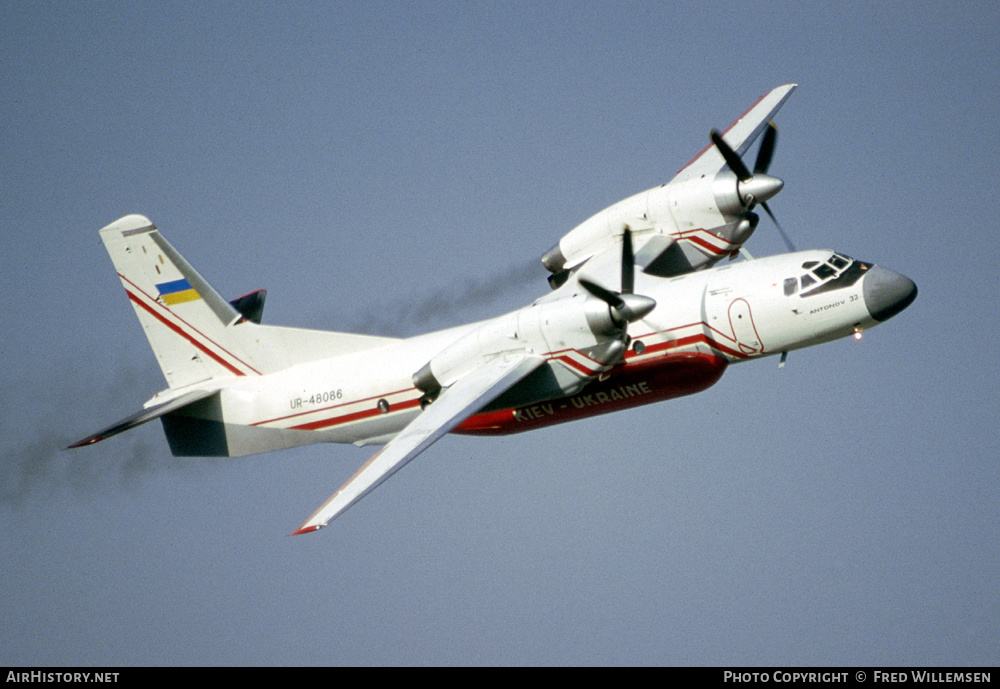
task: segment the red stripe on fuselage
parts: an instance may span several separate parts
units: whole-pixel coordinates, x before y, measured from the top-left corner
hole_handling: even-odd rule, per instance
[[[290,427],[293,430],[319,430],[342,424],[382,415],[382,411],[376,407],[371,409],[366,409],[338,416],[305,423]],[[390,411],[399,411],[413,408],[419,405],[419,399],[412,399],[391,405]]]
[[[747,354],[735,350],[714,340],[703,333],[697,334],[647,346],[643,355],[664,351],[681,348],[689,345],[701,343],[708,345],[709,347],[729,356],[741,359],[748,358]],[[633,352],[629,352],[628,358],[634,358],[638,355]]]
[[[579,351],[571,349],[558,352],[552,352],[547,355],[550,361],[557,360],[562,362],[576,369],[585,375],[592,376],[607,366],[591,358]],[[562,352],[573,352],[593,365],[591,367],[586,364],[575,359],[568,354]]]
[[[256,426],[274,423],[309,415],[313,415],[325,412],[329,412],[343,407],[354,406],[375,400],[386,399],[402,394],[414,392],[416,388],[411,388],[383,394],[371,396],[367,398],[349,401],[338,404],[325,407],[310,409],[253,423],[249,425]],[[393,410],[398,409],[403,402],[397,402],[395,403],[390,403]],[[330,417],[336,419],[338,419],[342,417]]]
[[[747,354],[734,350],[702,332],[646,346],[642,355],[629,350],[625,363],[612,368],[605,379],[591,381],[580,395],[560,399],[564,402],[593,395],[608,394],[608,402],[621,402],[618,397],[632,400],[620,404],[606,405],[602,399],[600,405],[584,404],[588,407],[601,406],[600,410],[575,413],[554,423],[698,392],[714,383],[725,369],[726,360],[717,354],[686,351],[671,351],[702,344],[715,351],[737,359],[747,358]],[[285,427],[294,430],[321,430],[378,416],[383,413],[375,406]],[[485,433],[527,431],[527,427],[501,431],[491,430],[500,421],[511,422],[517,409],[508,409],[474,416],[461,425],[456,432]],[[590,376],[596,376],[605,366],[575,349],[548,353],[549,360],[563,362]],[[404,389],[393,392],[352,401],[330,407],[299,412],[253,423],[252,426],[264,426],[302,416],[334,412],[339,409],[408,392]],[[420,404],[417,397],[391,404],[391,412],[412,409]],[[712,329],[703,323],[693,323],[666,331],[646,334],[635,339],[648,338],[694,327]],[[643,384],[651,387],[655,383],[658,389],[641,390],[629,395],[628,386]],[[572,352],[595,365],[592,369],[572,357]],[[645,377],[635,383],[629,382],[630,378],[640,374]],[[625,386],[624,391],[613,391],[614,386]],[[700,371],[704,377],[698,380],[695,374]],[[633,400],[641,392],[643,400]],[[601,393],[608,386],[611,392]],[[535,405],[523,408],[531,410]],[[648,356],[662,352],[659,356]]]

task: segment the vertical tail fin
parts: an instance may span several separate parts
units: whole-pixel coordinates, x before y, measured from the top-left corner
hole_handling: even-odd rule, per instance
[[[260,373],[227,327],[241,318],[240,313],[216,292],[160,234],[154,225],[143,215],[128,215],[100,230],[101,237],[170,387],[178,388],[211,378],[251,375]]]

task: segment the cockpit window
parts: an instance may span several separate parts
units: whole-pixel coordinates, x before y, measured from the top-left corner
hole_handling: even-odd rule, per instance
[[[820,279],[823,280],[836,274],[837,270],[829,264],[823,263],[811,271]]]
[[[871,266],[842,255],[833,254],[825,262],[809,261],[802,264],[803,270],[808,271],[800,276],[801,291],[800,296],[805,297],[850,286],[856,283]],[[785,295],[791,295],[795,290],[789,291],[789,280],[785,280]],[[816,287],[806,290],[818,283]]]
[[[788,278],[784,280],[784,295],[789,296],[796,292],[798,285],[798,279],[793,277],[794,278]]]

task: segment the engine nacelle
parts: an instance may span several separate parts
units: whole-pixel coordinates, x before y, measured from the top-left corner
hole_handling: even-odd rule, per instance
[[[621,360],[627,347],[627,337],[624,333],[622,310],[627,310],[632,302],[644,304],[647,298],[634,295],[623,295],[626,306],[617,309],[587,294],[581,294],[555,302],[541,302],[482,324],[443,349],[413,375],[414,385],[424,393],[423,403],[432,402],[442,388],[448,387],[486,360],[509,353],[527,353],[548,357],[549,363],[524,382],[535,388],[531,395],[543,399],[575,393],[592,380]]]

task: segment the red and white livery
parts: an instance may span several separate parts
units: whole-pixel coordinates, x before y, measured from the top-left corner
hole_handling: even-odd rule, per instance
[[[384,445],[294,533],[320,529],[448,432],[488,435],[518,432],[699,392],[716,383],[731,364],[790,351],[862,332],[905,309],[917,295],[913,281],[891,271],[825,249],[715,265],[719,258],[736,254],[757,223],[752,211],[780,190],[781,182],[765,174],[775,143],[770,118],[795,87],[790,84],[770,92],[680,171],[671,183],[613,205],[567,234],[544,258],[554,289],[527,306],[494,319],[404,339],[261,325],[262,290],[229,302],[218,294],[142,215],[129,215],[99,231],[169,386],[152,397],[138,413],[71,446],[88,445],[159,417],[173,453],[179,456],[239,456],[320,442]],[[738,159],[763,131],[764,135],[753,173]]]

